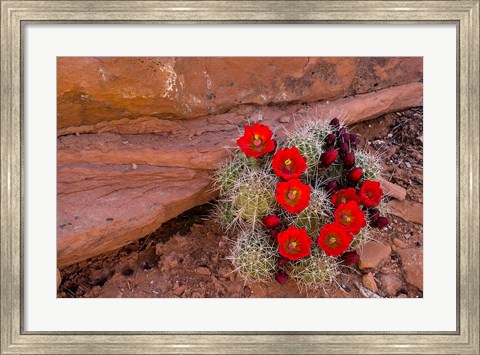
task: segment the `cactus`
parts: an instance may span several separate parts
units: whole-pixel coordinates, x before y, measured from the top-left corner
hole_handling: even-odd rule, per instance
[[[359,184],[366,180],[378,180],[381,176],[382,171],[380,157],[373,154],[365,150],[357,150],[355,153],[356,166],[359,166],[363,171],[363,176]]]
[[[293,278],[300,288],[311,289],[315,290],[320,288],[327,284],[331,283],[338,273],[337,264],[334,258],[326,256],[318,247],[314,246],[310,256],[299,260],[291,265],[288,271],[289,276]]]
[[[297,147],[301,155],[307,159],[307,168],[305,175],[308,180],[313,180],[317,175],[317,169],[320,160],[320,156],[323,152],[322,148],[324,143],[325,137],[330,133],[332,133],[332,127],[328,125],[328,123],[324,121],[314,121],[316,120],[307,122],[307,123],[291,133],[289,133],[285,142],[284,146],[289,148],[293,147]]]
[[[226,230],[233,228],[245,229],[249,226],[253,228],[257,227],[262,217],[273,212],[277,208],[275,197],[275,190],[278,179],[271,172],[271,158],[265,158],[263,164],[259,164],[258,160],[245,157],[243,154],[237,154],[226,163],[219,169],[214,177],[214,184],[220,191],[220,202],[217,207],[215,214],[218,220]]]
[[[295,227],[305,229],[310,238],[315,241],[318,235],[320,229],[328,220],[332,218],[331,207],[331,203],[325,191],[320,188],[314,188],[311,192],[309,206],[299,214],[293,215],[285,211],[282,215],[282,219],[286,220],[287,224],[295,226]]]
[[[240,275],[244,278],[246,282],[255,282],[272,280],[277,263],[278,255],[276,247],[269,243],[269,238],[263,231],[243,231],[234,243],[231,256],[229,258]]]
[[[221,193],[215,211],[215,216],[225,230],[234,232],[238,235],[233,242],[230,259],[237,270],[246,282],[271,281],[275,274],[287,273],[303,289],[318,289],[333,281],[338,273],[336,256],[344,252],[346,248],[355,249],[370,238],[371,226],[363,227],[350,244],[344,243],[338,253],[330,253],[336,257],[328,256],[316,242],[321,229],[327,224],[332,224],[334,208],[330,200],[331,191],[349,186],[359,186],[366,180],[378,180],[381,173],[380,158],[366,151],[357,149],[357,138],[349,136],[349,146],[338,141],[339,137],[345,140],[346,135],[337,131],[344,128],[324,121],[313,121],[306,123],[287,135],[285,140],[276,142],[279,149],[297,147],[299,151],[306,159],[307,169],[300,178],[303,183],[311,187],[308,207],[299,209],[297,214],[290,213],[284,204],[280,205],[276,200],[275,193],[280,178],[274,172],[271,164],[273,153],[267,152],[257,158],[247,158],[243,152],[238,151],[214,175],[214,186]],[[279,265],[279,255],[277,243],[273,241],[275,235],[291,226],[303,229],[314,242],[311,246],[310,254],[298,260]],[[262,218],[272,213],[280,219],[280,225],[270,226],[262,224]],[[250,137],[252,144],[260,144],[260,137]],[[381,214],[385,214],[385,204],[383,201],[378,208]],[[330,192],[326,192],[327,184],[335,180],[335,186],[329,186]],[[367,207],[362,207],[367,214]],[[356,177],[351,174],[359,172]]]
[[[350,249],[354,250],[361,246],[367,241],[370,239],[370,234],[371,228],[367,223],[367,226],[361,229],[359,233],[358,234],[354,236],[353,240],[350,245]]]

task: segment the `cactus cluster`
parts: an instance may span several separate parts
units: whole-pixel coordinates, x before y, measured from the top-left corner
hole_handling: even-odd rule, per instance
[[[230,259],[238,273],[248,282],[268,281],[274,278],[282,284],[292,278],[300,288],[317,289],[333,281],[339,272],[338,266],[345,254],[351,260],[355,249],[369,238],[369,231],[375,227],[383,228],[389,222],[384,216],[385,211],[381,188],[377,180],[381,173],[379,159],[365,150],[359,148],[359,137],[348,132],[336,118],[329,122],[318,120],[307,122],[286,135],[285,139],[274,141],[269,127],[259,124],[245,127],[245,134],[236,141],[239,148],[226,163],[216,171],[214,178],[215,185],[220,194],[215,211],[217,220],[233,237]]]

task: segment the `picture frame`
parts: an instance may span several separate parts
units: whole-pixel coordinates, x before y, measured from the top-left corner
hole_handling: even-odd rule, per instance
[[[1,7],[1,225],[1,354],[63,353],[75,354],[96,353],[230,353],[259,354],[268,353],[305,354],[310,353],[333,354],[358,353],[391,354],[423,353],[446,354],[478,354],[480,350],[479,339],[479,207],[479,102],[479,1],[338,1],[60,1],[1,1]],[[456,332],[441,333],[363,332],[331,332],[322,334],[290,332],[274,333],[244,332],[203,333],[93,332],[68,333],[54,332],[28,332],[23,329],[23,271],[22,252],[24,189],[22,106],[23,78],[22,62],[23,27],[26,23],[37,21],[59,23],[80,22],[85,23],[106,22],[129,23],[155,22],[222,23],[341,23],[364,24],[393,23],[454,23],[457,27],[458,40],[457,83],[458,100],[457,117],[459,130],[457,140],[457,224],[458,326]]]

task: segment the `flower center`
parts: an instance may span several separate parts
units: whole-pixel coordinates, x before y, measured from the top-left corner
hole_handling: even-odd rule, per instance
[[[330,244],[335,244],[337,242],[337,238],[332,236],[330,239]]]
[[[293,162],[289,159],[286,159],[288,160],[284,160],[286,161],[284,162],[287,167],[289,165]]]
[[[297,242],[294,241],[290,243],[289,242],[288,247],[289,249],[293,249],[297,246]]]
[[[293,190],[289,192],[287,197],[291,200],[295,199],[295,198],[297,194],[297,190]]]
[[[343,215],[342,218],[343,221],[348,223],[351,222],[352,218],[351,217],[347,215]]]
[[[372,195],[372,193],[371,192],[367,192],[366,195],[367,197],[371,197]]]

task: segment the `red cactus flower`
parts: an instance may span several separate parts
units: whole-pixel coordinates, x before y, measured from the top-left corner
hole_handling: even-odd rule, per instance
[[[361,204],[366,207],[374,207],[379,205],[381,201],[383,191],[380,186],[380,183],[376,181],[366,180],[362,185],[359,190],[358,194]]]
[[[320,247],[325,253],[327,255],[334,257],[336,257],[340,255],[344,252],[349,249],[350,244],[353,239],[352,234],[345,229],[338,223],[332,223],[326,225],[321,229],[317,242]]]
[[[286,283],[288,281],[289,277],[287,273],[285,271],[281,270],[280,271],[279,270],[275,276],[276,281],[280,284],[282,285]]]
[[[338,155],[338,151],[332,148],[333,149],[328,149],[328,150],[321,154],[320,158],[322,167],[328,167],[337,159]]]
[[[267,228],[272,229],[276,227],[280,224],[280,220],[278,216],[274,215],[269,215],[262,218],[262,222]]]
[[[301,212],[308,206],[310,199],[310,193],[311,189],[309,185],[304,184],[298,179],[292,179],[286,182],[278,182],[276,190],[276,200],[284,209],[292,214],[296,214]]]
[[[361,228],[365,227],[366,225],[365,215],[363,211],[361,211],[357,202],[355,201],[351,201],[340,205],[334,213],[335,221],[341,225],[348,231],[354,235],[358,234]]]
[[[306,159],[299,153],[298,148],[294,147],[292,148],[287,148],[282,150],[278,150],[275,154],[272,160],[272,166],[275,173],[280,177],[285,180],[289,180],[293,178],[299,178],[306,169],[307,167],[306,163]]]
[[[236,143],[245,154],[248,157],[258,158],[269,152],[273,151],[275,148],[275,142],[271,139],[272,133],[268,126],[256,123],[252,126],[245,126],[244,135],[238,139]]]
[[[355,167],[348,173],[347,178],[350,183],[356,184],[361,179],[363,175],[363,171],[362,168],[358,167]]]
[[[279,254],[284,257],[290,260],[294,261],[309,255],[310,253],[310,248],[312,241],[308,236],[306,230],[290,226],[286,231],[280,232],[277,238],[279,246]]]
[[[360,200],[359,199],[354,188],[346,188],[348,189],[343,189],[339,190],[336,194],[332,195],[331,200],[332,203],[337,207],[341,205],[350,201],[354,201],[358,202]]]

